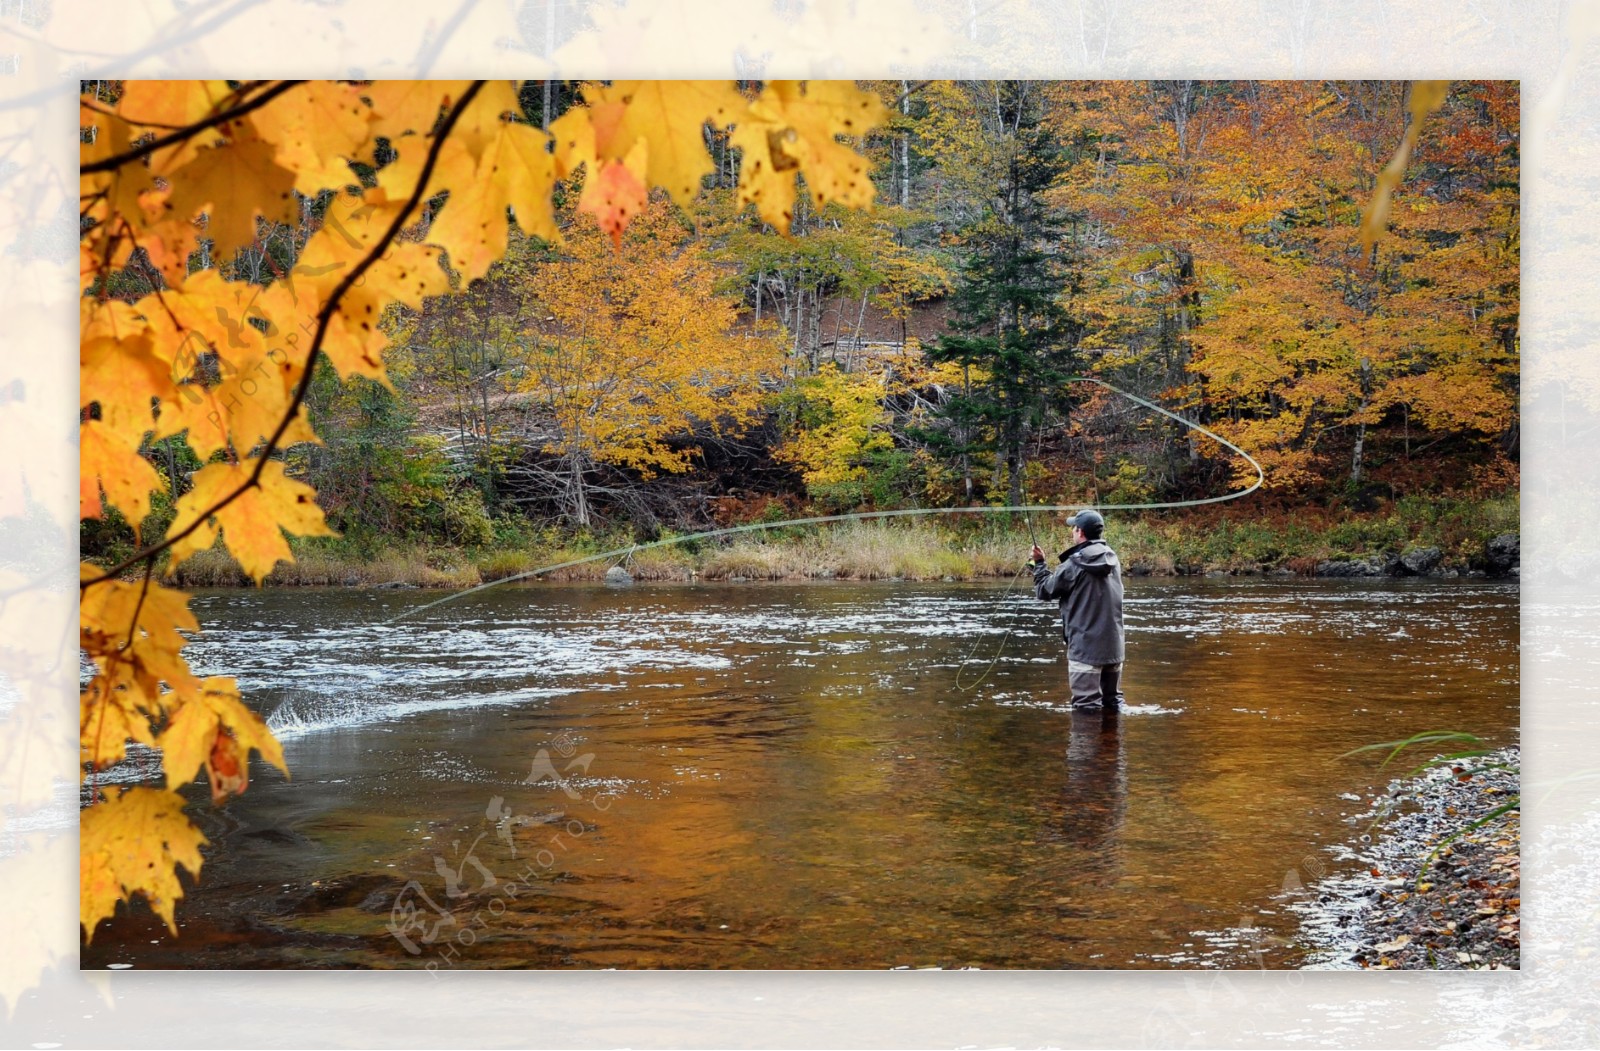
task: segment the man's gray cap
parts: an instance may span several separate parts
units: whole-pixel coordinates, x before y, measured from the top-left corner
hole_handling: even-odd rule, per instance
[[[1086,531],[1091,527],[1104,528],[1104,518],[1100,513],[1092,509],[1085,509],[1077,512],[1067,520],[1067,525],[1071,527],[1082,528]]]

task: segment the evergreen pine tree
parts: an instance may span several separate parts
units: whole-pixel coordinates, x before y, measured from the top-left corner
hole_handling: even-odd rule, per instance
[[[1054,134],[1041,124],[1036,84],[1006,81],[996,92],[999,180],[981,218],[964,235],[965,253],[952,303],[950,330],[926,350],[931,361],[960,363],[971,380],[945,404],[946,430],[922,436],[947,456],[962,462],[969,499],[973,494],[970,459],[977,452],[996,456],[996,474],[1003,463],[1009,504],[1021,504],[1027,438],[1051,410],[1070,411],[1066,379],[1079,369],[1077,347],[1082,328],[1062,304],[1075,290],[1078,276],[1065,234],[1067,217],[1048,203],[1045,195],[1069,164]]]

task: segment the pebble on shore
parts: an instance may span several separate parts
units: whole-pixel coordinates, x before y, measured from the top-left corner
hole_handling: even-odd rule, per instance
[[[1331,875],[1312,885],[1306,898],[1289,906],[1301,915],[1303,933],[1312,950],[1304,966],[1314,969],[1520,969],[1520,810],[1514,809],[1472,826],[1520,796],[1519,750],[1513,746],[1482,757],[1459,760],[1392,784],[1374,801],[1372,810],[1351,819],[1361,830],[1354,845],[1335,849],[1341,860],[1356,863],[1355,871]]]

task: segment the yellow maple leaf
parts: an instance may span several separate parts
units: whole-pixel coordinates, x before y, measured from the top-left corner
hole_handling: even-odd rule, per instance
[[[288,776],[281,746],[261,718],[241,703],[235,679],[213,676],[202,680],[198,689],[185,694],[165,731],[156,742],[163,752],[163,765],[168,789],[175,789],[191,780],[202,764],[208,763],[220,733],[226,731],[244,757],[253,749]]]
[[[135,225],[145,224],[146,216],[140,202],[141,196],[155,193],[156,186],[152,172],[146,165],[136,162],[121,165],[112,171],[85,174],[81,178],[81,192],[89,199],[100,198],[106,206],[101,211],[91,210],[89,214],[100,221],[91,233],[99,235],[112,227],[111,218],[113,214],[121,215]],[[126,123],[113,117],[100,117],[93,122],[89,140],[80,144],[80,165],[85,167],[126,153],[131,147],[131,137]]]
[[[276,147],[275,162],[294,173],[294,188],[309,197],[328,187],[339,189],[360,181],[346,162],[361,157],[370,136],[371,108],[362,101],[360,90],[351,85],[332,81],[308,81],[291,89],[271,105],[256,111],[250,116],[259,136]]]
[[[762,220],[787,235],[793,220],[796,191],[795,171],[799,166],[795,159],[780,148],[774,150],[774,140],[780,139],[782,132],[766,122],[748,120],[732,128],[730,144],[741,151],[739,205],[754,204]]]
[[[485,274],[492,263],[504,255],[508,240],[507,207],[515,208],[519,225],[528,233],[553,241],[558,239],[550,197],[555,161],[544,147],[549,140],[541,131],[522,124],[503,124],[473,169],[467,149],[451,140],[442,148],[433,184],[450,190],[450,196],[430,227],[425,239],[446,249],[450,264],[468,283]]]
[[[361,375],[387,382],[380,353],[388,339],[377,328],[385,308],[393,302],[417,308],[425,297],[446,294],[450,289],[449,278],[441,267],[439,249],[433,246],[407,242],[393,244],[383,258],[370,267],[359,284],[349,289],[341,300],[338,311],[346,338],[338,345],[324,344],[323,348],[342,376]]]
[[[80,921],[90,941],[100,920],[113,916],[117,900],[143,894],[154,912],[165,920],[170,931],[177,935],[173,909],[183,893],[176,871],[179,864],[197,877],[203,862],[199,848],[208,841],[183,814],[184,801],[176,792],[135,786],[82,810],[80,821]]]
[[[342,195],[329,204],[322,228],[308,240],[296,271],[307,276],[307,283],[325,303],[340,283],[374,250],[401,211],[407,195],[381,190],[362,196]],[[374,329],[385,305],[393,301],[417,308],[425,297],[449,291],[449,279],[439,264],[439,249],[410,241],[395,240],[363,274],[359,283],[347,291],[339,308],[353,327]]]
[[[298,217],[299,205],[294,195],[295,174],[276,163],[276,146],[257,137],[252,127],[241,127],[233,141],[199,150],[194,159],[165,175],[172,187],[164,205],[175,219],[188,219],[204,211],[208,216],[206,234],[214,240],[216,256],[229,258],[238,248],[255,240],[257,215],[271,222],[293,223]],[[235,123],[249,126],[248,116]]]
[[[786,234],[792,221],[793,175],[796,168],[804,176],[818,207],[833,200],[854,208],[869,208],[875,195],[868,160],[836,140],[839,135],[861,136],[884,122],[888,114],[881,100],[847,82],[772,81],[750,106],[745,121],[735,127],[732,141],[745,151],[740,180],[740,203],[755,203],[764,219]]]
[[[255,363],[261,367],[235,370],[216,387],[204,388],[194,384],[182,385],[182,396],[163,406],[155,434],[156,439],[183,434],[188,445],[203,459],[223,450],[247,451],[274,432],[286,412],[292,397],[293,381],[273,374],[272,369],[299,371],[300,365],[292,359],[265,359]],[[278,442],[279,449],[302,443],[320,443],[301,406]]]
[[[203,120],[228,102],[235,93],[225,81],[131,80],[125,82],[122,95],[117,104],[117,115],[123,120],[138,126],[141,134],[147,131],[159,136]],[[152,170],[164,173],[192,159],[196,151],[208,142],[203,133],[156,151],[150,157]]]
[[[229,448],[242,455],[273,434],[286,415],[305,362],[298,355],[280,348],[262,348],[257,355],[222,358],[222,379],[208,387],[194,379],[178,386],[178,395],[163,403],[154,434],[159,439],[183,433],[189,445],[202,459]],[[280,448],[303,442],[319,442],[301,406],[278,443]]]
[[[393,143],[407,133],[427,134],[437,121],[442,111],[456,100],[471,82],[463,80],[440,81],[377,81],[360,90],[370,100],[372,109],[371,128],[373,136],[388,138]]]
[[[150,339],[131,336],[121,341],[101,338],[80,343],[80,409],[96,403],[99,407],[99,417],[111,432],[136,444],[154,425],[152,398],[169,397],[173,389],[168,365],[152,353]]]
[[[80,645],[107,677],[106,691],[129,690],[136,695],[117,702],[155,712],[162,707],[159,684],[164,682],[176,688],[186,686],[193,679],[181,652],[187,641],[182,633],[197,631],[199,627],[187,605],[189,596],[184,592],[151,584],[106,580],[84,590],[80,599]],[[95,579],[102,571],[86,563],[81,569],[81,579]]]
[[[558,178],[569,179],[585,164],[592,165],[597,157],[597,133],[595,125],[596,105],[574,106],[550,124],[550,133],[554,142],[555,171]]]
[[[80,773],[104,768],[124,759],[126,741],[131,739],[147,745],[156,743],[150,728],[150,717],[139,709],[140,694],[114,689],[112,678],[104,674],[93,677],[80,696]]]
[[[100,493],[103,491],[106,500],[120,511],[137,533],[143,520],[150,512],[152,491],[165,490],[166,484],[153,466],[139,453],[137,444],[130,445],[101,421],[88,421],[80,425],[80,518],[98,518],[102,516]]]
[[[158,439],[187,432],[187,440],[196,453],[204,458],[230,446],[237,452],[248,452],[257,442],[271,436],[287,412],[306,365],[306,352],[298,347],[309,342],[304,312],[297,306],[294,281],[277,282],[266,290],[244,282],[226,282],[213,270],[194,273],[180,288],[151,294],[136,305],[147,318],[160,355],[170,361],[172,374],[180,380],[162,405],[155,432]],[[280,440],[280,447],[318,440],[300,410]],[[215,353],[215,366],[202,362],[201,354]],[[307,309],[315,298],[308,288],[302,299]],[[265,332],[251,322],[265,322]]]
[[[243,492],[171,547],[169,573],[196,551],[210,549],[220,528],[228,548],[243,570],[259,583],[279,561],[294,561],[284,535],[285,531],[301,536],[336,535],[327,525],[310,486],[287,477],[281,461],[267,461],[257,485],[246,488],[257,461],[251,460],[237,464],[215,463],[202,468],[193,477],[191,491],[178,500],[169,536],[176,535],[194,523],[203,513],[239,489]]]
[[[117,107],[117,112],[124,120],[153,128],[160,132],[184,127],[204,119],[233,92],[225,80],[126,80]]]
[[[703,126],[709,121],[718,128],[737,121],[748,108],[744,99],[728,81],[616,81],[612,85],[586,87],[585,96],[596,108],[617,103],[615,130],[595,146],[600,160],[624,160],[639,140],[648,140],[646,184],[664,187],[679,205],[688,208],[700,190],[702,177],[714,168],[705,146]]]
[[[354,220],[341,218],[340,222],[357,222],[364,228],[372,228],[381,207],[401,207],[414,193],[433,143],[433,139],[417,137],[395,145],[396,156],[376,172],[376,186],[361,199],[339,201]],[[423,201],[439,193],[471,182],[476,176],[477,162],[463,143],[452,136],[439,146],[427,187],[421,197]]]
[[[505,187],[506,198],[522,231],[558,245],[562,239],[556,225],[552,202],[552,193],[555,177],[555,160],[547,148],[549,136],[527,125],[507,124],[500,138],[485,154],[480,177],[501,182]]]
[[[502,80],[486,81],[458,119],[450,136],[462,143],[475,162],[481,158],[498,133],[503,122],[502,115],[509,114],[519,119],[522,115],[515,82]]]
[[[157,341],[164,356],[186,375],[196,355],[208,350],[237,361],[259,355],[265,347],[262,333],[249,322],[252,316],[262,316],[255,305],[264,292],[260,287],[242,282],[228,282],[215,270],[201,270],[179,283],[141,298],[133,306],[148,321],[150,333]]]

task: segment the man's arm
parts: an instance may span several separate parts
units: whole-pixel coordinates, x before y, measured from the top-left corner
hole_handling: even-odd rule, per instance
[[[1041,600],[1054,600],[1063,598],[1070,592],[1072,563],[1066,561],[1053,572],[1044,564],[1037,564],[1034,569],[1035,594]]]

